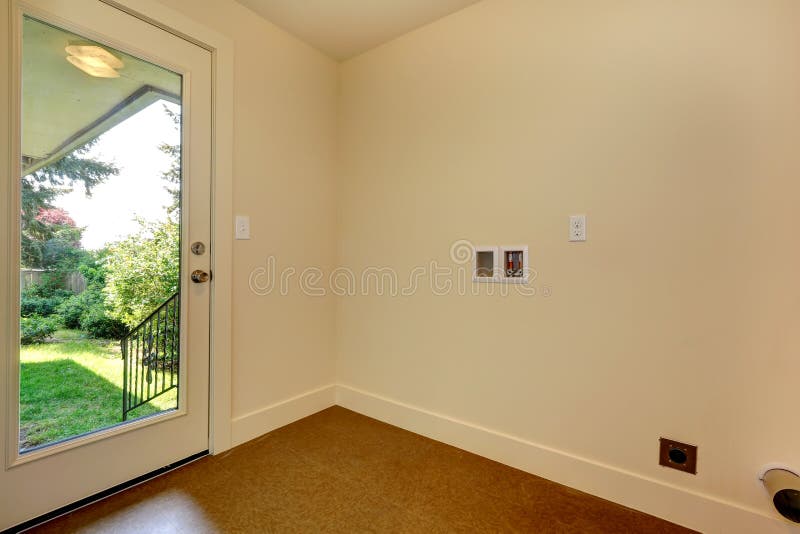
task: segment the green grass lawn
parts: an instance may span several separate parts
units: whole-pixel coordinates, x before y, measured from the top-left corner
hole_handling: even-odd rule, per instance
[[[123,365],[118,342],[87,339],[80,331],[63,330],[56,333],[52,342],[21,347],[20,392],[20,448],[25,449],[65,439],[117,424],[122,421],[122,399]],[[177,407],[177,391],[173,390],[128,414],[129,420]]]

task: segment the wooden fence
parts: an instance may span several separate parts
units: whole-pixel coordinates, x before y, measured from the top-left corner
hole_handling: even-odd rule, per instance
[[[20,289],[21,291],[35,284],[41,283],[43,275],[48,271],[40,269],[20,269]],[[86,288],[86,280],[80,272],[74,272],[66,274],[65,287],[76,294],[82,293]]]

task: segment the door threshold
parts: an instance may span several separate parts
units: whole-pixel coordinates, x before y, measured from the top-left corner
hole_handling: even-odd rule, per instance
[[[209,451],[205,450],[132,479],[47,513],[0,532],[0,534],[10,534],[23,532],[81,508],[85,507],[132,487],[143,483],[208,455]]]

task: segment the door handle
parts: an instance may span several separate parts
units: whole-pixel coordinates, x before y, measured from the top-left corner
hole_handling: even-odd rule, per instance
[[[210,281],[210,274],[204,271],[200,270],[194,270],[191,274],[191,280],[195,283],[204,283]]]

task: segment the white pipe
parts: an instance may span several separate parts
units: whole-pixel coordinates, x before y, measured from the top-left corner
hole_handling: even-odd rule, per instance
[[[783,467],[774,467],[763,471],[760,477],[777,511],[785,518],[796,523],[800,523],[800,477],[795,472]]]

